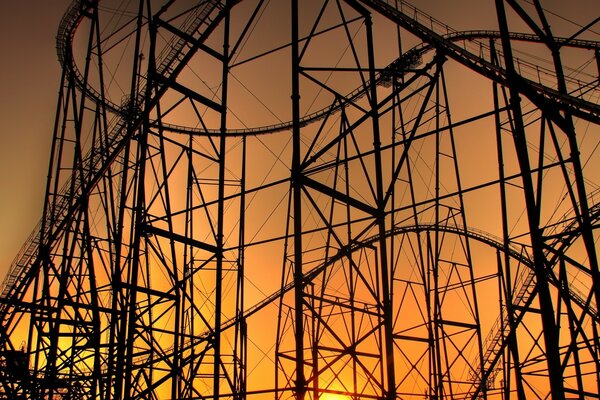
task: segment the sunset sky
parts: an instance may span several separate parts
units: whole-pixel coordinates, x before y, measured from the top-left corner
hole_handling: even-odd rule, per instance
[[[0,202],[0,275],[4,276],[12,260],[40,217],[44,190],[60,72],[55,49],[55,36],[60,19],[71,0],[24,0],[16,1],[2,0],[0,4],[0,51],[2,55],[0,86],[0,119],[2,123],[0,134],[0,184],[2,191]],[[449,2],[420,0],[413,3],[424,11],[458,29],[494,29],[495,23],[493,1],[463,0]],[[560,0],[542,2],[549,11],[584,25],[594,19],[590,15],[598,12],[597,0],[577,0],[566,2]],[[577,27],[553,16],[554,22],[553,29],[564,23],[566,33],[573,34]],[[600,33],[600,26],[596,26],[595,31]]]
[[[291,93],[289,0],[266,0],[264,12],[246,31],[242,29],[253,9],[244,3],[231,13],[231,42],[240,41],[226,80],[219,57],[176,44],[166,29],[157,36],[146,35],[147,24],[131,42],[138,0],[108,0],[100,5],[101,58],[101,69],[89,68],[86,84],[103,83],[102,95],[118,108],[120,121],[103,131],[123,156],[107,167],[90,147],[101,147],[93,106],[85,109],[80,120],[65,111],[64,150],[55,159],[52,183],[62,188],[79,144],[91,155],[83,166],[103,175],[76,211],[68,215],[52,245],[51,262],[63,268],[49,274],[50,299],[56,286],[59,313],[80,307],[62,302],[73,287],[78,301],[103,315],[98,331],[110,335],[148,327],[157,340],[128,346],[127,356],[142,354],[146,345],[170,352],[189,333],[192,354],[196,336],[206,344],[214,327],[259,303],[268,305],[236,326],[248,331],[251,390],[273,387],[266,367],[288,372],[300,365],[272,365],[272,356],[300,360],[296,322],[307,321],[316,351],[311,367],[319,371],[322,354],[340,354],[325,370],[355,374],[345,360],[348,342],[358,355],[375,363],[364,370],[383,371],[383,361],[402,354],[402,388],[420,396],[424,391],[407,377],[436,374],[418,369],[432,347],[427,324],[448,325],[448,338],[458,336],[452,355],[467,377],[470,352],[483,354],[482,336],[495,330],[514,291],[534,282],[533,261],[515,256],[538,244],[531,232],[528,178],[534,180],[543,234],[548,237],[564,225],[571,232],[573,169],[583,172],[588,193],[600,193],[600,128],[596,121],[575,118],[582,165],[559,162],[571,152],[569,137],[545,119],[550,107],[522,96],[525,131],[509,129],[513,120],[503,92],[493,102],[497,87],[475,67],[441,46],[422,47],[422,67],[399,56],[421,40],[382,17],[344,24],[357,10],[338,10],[333,0],[319,13],[321,0],[301,0],[299,37],[313,30],[318,33],[303,43],[299,88],[301,116],[337,113],[301,126],[299,144],[296,128],[250,138],[231,135],[218,147],[213,137],[186,135],[167,123],[200,130],[226,124],[226,129],[258,127],[292,119]],[[61,72],[54,43],[59,23],[72,0],[0,0],[0,121],[0,281],[41,216]],[[497,30],[495,0],[414,0],[415,6],[458,31]],[[568,38],[600,14],[596,0],[543,0],[554,35]],[[122,126],[138,112],[132,93],[154,93],[154,74],[130,86],[132,70],[149,71],[155,43],[157,55],[168,44],[156,71],[171,81],[140,114],[160,122],[151,126],[144,117],[140,136]],[[517,67],[536,75],[542,85],[556,85],[547,47],[513,38],[513,51],[526,60]],[[597,78],[593,50],[569,48],[562,52],[570,89]],[[453,40],[484,59],[501,45],[492,34],[484,42],[465,37]],[[309,281],[301,296],[318,299],[299,307],[293,291],[271,296],[292,280],[297,268]],[[584,268],[563,269],[572,286],[591,293],[591,278]],[[83,21],[73,36],[74,62],[82,68],[88,20]],[[187,26],[184,17],[196,0],[184,0],[165,12],[164,20]],[[215,352],[238,354],[234,328],[223,333]],[[574,244],[562,253],[579,263],[590,244],[573,235]],[[421,343],[422,348],[402,345],[379,360],[380,341],[383,336],[399,343]],[[209,48],[222,50],[226,29],[218,26],[202,44]],[[380,322],[392,315],[379,300],[390,295],[394,331],[381,332]],[[13,342],[19,344],[29,321],[15,317]],[[514,32],[531,32],[509,9],[509,28]],[[345,379],[314,375],[324,389],[345,390],[323,382]],[[580,38],[600,41],[600,22]],[[58,323],[59,339],[68,345],[68,323]],[[600,90],[591,89],[577,95],[597,103]],[[114,307],[131,306],[126,318],[118,322]],[[57,209],[67,210],[66,197],[54,192]],[[384,79],[387,65],[400,65],[394,78]],[[504,303],[502,267],[507,269],[508,295]],[[522,325],[541,329],[536,313]],[[373,68],[362,74],[373,61],[381,74],[375,88]],[[320,311],[300,319],[289,310]],[[300,171],[305,181],[292,172],[306,149]],[[516,260],[513,264],[498,257],[500,248]],[[90,335],[78,326],[70,336],[77,338]],[[305,189],[300,199],[290,197],[291,188]],[[525,165],[517,148],[529,153],[530,165]],[[388,194],[381,214],[378,202],[383,191]],[[533,0],[516,0],[529,11]],[[381,114],[370,113],[379,97]],[[362,84],[374,92],[351,92]],[[119,148],[123,137],[134,146]],[[182,60],[185,68],[169,69]],[[176,86],[189,87],[195,97]],[[38,295],[33,289],[22,296]]]
[[[0,51],[2,58],[0,81],[0,119],[2,123],[0,134],[0,182],[2,194],[0,198],[0,272],[3,277],[8,266],[40,217],[44,190],[60,72],[55,49],[55,37],[58,24],[70,0],[22,0],[24,1],[0,1]]]

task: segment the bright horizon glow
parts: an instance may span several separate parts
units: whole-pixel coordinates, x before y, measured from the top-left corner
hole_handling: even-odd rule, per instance
[[[351,396],[347,394],[335,393],[323,392],[325,393],[320,393],[319,398],[319,400],[350,400]]]

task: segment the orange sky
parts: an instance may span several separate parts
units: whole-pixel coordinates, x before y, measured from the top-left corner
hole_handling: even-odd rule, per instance
[[[50,1],[34,0],[6,1],[0,1],[0,53],[2,57],[0,68],[0,119],[2,123],[0,133],[0,185],[2,194],[0,200],[0,273],[3,277],[8,266],[40,217],[44,190],[60,72],[55,49],[55,36],[59,21],[70,0],[54,0]]]
[[[0,186],[2,190],[0,203],[0,277],[5,274],[10,263],[38,220],[41,212],[58,85],[60,74],[55,48],[55,36],[60,19],[71,0],[26,0],[14,1],[2,0],[0,4],[0,52],[3,60],[0,66],[0,119],[2,126],[0,133]],[[460,0],[449,2],[420,0],[412,2],[418,7],[444,22],[458,29],[494,29],[495,18],[492,0]],[[567,2],[560,0],[542,2],[550,11],[583,24],[590,22],[594,13],[598,11],[597,0],[575,0]],[[572,25],[566,23],[564,32],[571,34],[577,29]],[[560,25],[560,19],[554,18],[553,29]],[[595,31],[600,32],[599,25]]]
[[[0,134],[0,183],[3,195],[0,200],[0,280],[6,272],[14,256],[39,219],[41,211],[60,71],[55,50],[55,35],[60,19],[71,0],[28,0],[9,5],[7,0],[0,1],[0,49],[4,60],[0,66],[2,72],[0,80],[0,118],[2,122]],[[459,30],[478,29],[494,29],[495,19],[493,0],[458,0],[454,1],[430,0],[421,0],[413,2],[417,7]],[[598,13],[597,0],[572,0],[566,10],[564,0],[544,1],[548,9],[567,18],[586,24]],[[578,28],[553,17],[553,26],[559,34],[570,35]],[[461,100],[475,102],[477,93],[466,93]],[[595,29],[600,33],[600,25]]]

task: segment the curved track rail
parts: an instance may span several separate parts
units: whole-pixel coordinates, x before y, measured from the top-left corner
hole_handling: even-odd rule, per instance
[[[83,157],[86,174],[84,179],[68,179],[51,220],[56,222],[51,226],[38,225],[11,266],[0,293],[0,322],[9,319],[10,306],[27,307],[32,305],[22,304],[22,299],[40,263],[36,250],[43,244],[53,243],[81,205],[80,198],[85,198],[113,163],[119,163],[118,158],[126,143],[132,139],[132,131],[128,126],[131,122],[131,110],[139,108],[145,89],[142,83],[137,95],[119,104],[104,95],[102,90],[91,86],[77,67],[73,53],[73,43],[77,29],[85,17],[87,1],[75,0],[61,21],[57,38],[58,57],[62,66],[74,79],[75,84],[82,93],[99,106],[115,114],[109,132],[107,157],[99,158],[92,151]],[[496,31],[482,31],[456,32],[447,27],[445,32],[427,27],[410,14],[384,1],[361,1],[419,37],[425,42],[410,50],[376,74],[374,85],[384,85],[396,77],[416,70],[422,57],[429,51],[440,51],[472,70],[501,85],[508,85],[511,78],[504,69],[472,49],[477,48],[491,54],[492,50],[483,40],[497,40],[501,35]],[[376,235],[360,242],[353,242],[339,249],[338,253],[303,276],[303,282],[309,282],[346,255],[395,235],[433,231],[450,233],[474,240],[499,250],[508,252],[508,256],[529,267],[529,271],[515,288],[517,305],[530,303],[535,295],[535,282],[532,261],[525,249],[474,229],[453,225],[422,224],[409,226],[398,226],[380,235]],[[570,94],[565,94],[541,82],[521,76],[522,84],[519,91],[537,105],[543,104],[595,123],[600,122],[600,106],[583,98],[599,90],[598,81],[583,83],[572,81],[573,86],[582,85],[582,89],[576,89]],[[308,125],[321,120],[343,108],[344,104],[335,104],[304,116],[298,120],[244,129],[225,130],[227,136],[234,137],[270,134]],[[557,223],[565,227],[547,246],[555,251],[546,251],[549,277],[559,258],[558,253],[564,253],[581,235],[575,215],[566,215]],[[166,47],[162,55],[157,58],[158,71],[164,76],[176,79],[179,65],[185,64],[188,41],[174,39]],[[234,327],[243,318],[248,318],[296,287],[293,281],[235,317],[221,323],[216,329],[220,332]],[[183,29],[189,35],[198,31],[214,11],[218,13],[221,3],[215,0],[195,10]],[[485,370],[490,370],[497,361],[499,353],[498,343],[505,342],[507,332],[491,332],[486,344],[484,360]],[[191,135],[215,137],[222,134],[222,129],[203,129],[160,123],[161,129]],[[598,310],[590,305],[590,300],[570,287],[568,297],[596,322],[599,322]],[[557,39],[558,43],[565,46],[600,51],[600,42],[580,40]],[[365,96],[372,85],[370,81],[346,95],[345,100],[351,102]],[[510,39],[516,41],[539,42],[538,36],[511,32]],[[600,204],[590,207],[589,217],[595,225],[600,218]],[[78,196],[73,202],[68,200],[66,194],[71,193],[73,185]],[[207,332],[200,337],[209,341],[216,332]],[[556,279],[549,279],[550,283],[561,289]],[[145,364],[147,360],[138,359],[133,362]],[[525,69],[529,64],[521,62]],[[552,71],[545,72],[552,77]]]
[[[403,1],[397,1],[393,2],[388,0],[360,0],[365,4],[372,8],[399,25],[408,30],[426,42],[443,50],[445,54],[474,71],[502,85],[510,85],[513,77],[509,77],[506,69],[500,67],[466,49],[459,46],[446,38],[443,31],[427,27],[415,17],[420,14],[428,17],[416,8]],[[519,92],[527,97],[534,103],[538,105],[552,105],[558,110],[567,110],[573,115],[597,123],[600,119],[600,105],[587,101],[575,96],[561,93],[557,90],[521,76],[517,76],[519,83],[518,88]],[[444,27],[447,33],[457,34],[446,25],[437,23],[436,26]],[[482,48],[489,47],[484,43],[479,43]],[[565,39],[558,40],[565,44]],[[429,21],[435,21],[433,18],[429,17]],[[567,38],[566,44],[571,43]],[[519,62],[515,58],[515,63]]]
[[[81,179],[75,180],[74,193],[81,192],[82,197],[95,185],[101,173],[111,164],[130,138],[131,132],[127,126],[130,117],[129,112],[131,105],[126,103],[121,107],[109,101],[102,100],[102,96],[100,92],[89,85],[83,84],[83,76],[76,67],[72,54],[72,42],[77,28],[84,17],[85,13],[90,5],[81,0],[74,0],[62,19],[57,37],[57,50],[60,63],[74,76],[76,84],[88,97],[102,106],[117,112],[117,117],[111,121],[111,133],[107,152],[108,156],[105,161],[98,157],[96,152],[90,150],[84,157],[83,164],[87,173],[86,181],[87,187],[82,184]],[[4,319],[9,298],[17,298],[19,290],[24,290],[30,268],[35,264],[41,235],[40,230],[43,229],[46,238],[52,238],[73,212],[73,207],[68,199],[67,194],[71,192],[73,183],[70,177],[62,187],[62,195],[54,212],[55,227],[43,226],[41,221],[36,227],[12,263],[8,273],[3,282],[0,294],[0,321]],[[163,55],[159,67],[166,73],[173,73],[174,66],[179,60],[180,55],[184,50],[186,43],[182,40],[174,40],[168,48],[170,51]],[[197,31],[209,14],[219,8],[220,3],[213,1],[205,2],[205,7],[197,7],[194,12],[195,18],[190,19],[185,29],[189,32]],[[145,93],[142,87],[140,94]]]
[[[508,256],[527,267],[526,272],[520,277],[518,286],[514,288],[516,294],[514,308],[522,307],[531,302],[535,294],[535,278],[533,261],[525,246],[510,243],[505,245],[502,239],[478,229],[453,225],[419,224],[421,225],[405,225],[397,226],[386,232],[385,238],[408,233],[439,232],[455,234],[484,244],[502,252],[507,252]],[[375,235],[356,243],[352,243],[346,247],[342,248],[326,262],[314,268],[303,275],[303,282],[308,284],[338,261],[359,250],[379,242],[381,236]],[[246,319],[273,303],[296,287],[293,281],[247,309],[239,316],[224,321],[221,326],[221,332],[233,328],[242,319]],[[487,366],[496,362],[495,358],[498,354],[500,343],[510,332],[500,330],[501,320],[507,317],[500,315],[490,331],[485,342],[487,351],[484,360]],[[579,234],[572,229],[576,222],[568,215],[559,225],[565,224],[565,228],[557,241],[560,245],[560,251],[564,252],[575,241]],[[569,292],[574,302],[580,307],[596,322],[600,324],[600,316],[595,308],[591,307],[583,297],[574,288],[569,288]],[[600,220],[600,204],[596,204],[591,211],[595,224]],[[556,254],[550,254],[550,264],[553,268],[558,260]],[[199,335],[209,341],[215,332],[207,332]],[[550,281],[557,286],[561,283],[554,280]],[[148,360],[137,360],[143,364]],[[505,322],[502,326],[507,327],[509,323]]]
[[[382,84],[390,79],[390,75],[404,72],[398,70],[398,65],[408,68],[414,68],[423,55],[440,45],[459,61],[478,72],[502,84],[506,84],[506,72],[488,61],[459,46],[458,42],[478,41],[477,47],[488,46],[479,40],[500,38],[499,31],[455,31],[446,26],[447,33],[441,35],[429,30],[415,19],[413,31],[430,40],[412,48],[378,74],[376,84]],[[111,123],[113,127],[109,145],[112,153],[118,153],[126,140],[126,123],[130,107],[127,103],[119,105],[103,97],[99,90],[90,85],[86,85],[73,57],[73,39],[86,10],[83,0],[74,0],[61,21],[57,36],[57,53],[61,65],[73,74],[77,86],[93,101],[121,116]],[[14,285],[23,280],[29,267],[34,261],[39,243],[39,230],[42,225],[38,224],[15,258],[3,282],[0,298],[5,299],[14,297]],[[556,90],[528,80],[532,87],[562,104],[568,104],[570,108],[576,106],[589,111],[583,117],[594,115],[596,120],[600,119],[600,106],[573,96],[560,95]],[[159,58],[160,62],[159,71],[170,74],[185,46],[185,40],[173,41]],[[227,136],[238,136],[267,134],[289,130],[292,126],[292,121],[282,123],[244,129],[231,129],[227,131]],[[303,116],[298,125],[305,126],[320,120],[341,109],[342,105],[337,104]],[[219,134],[219,129],[208,130],[162,123],[162,128],[169,131],[198,135],[215,136]],[[600,50],[600,42],[557,38],[558,42],[568,46],[592,50]],[[201,25],[205,17],[203,7],[195,10],[195,19],[189,20],[185,29],[187,33],[191,33]],[[407,25],[407,15],[383,5],[386,2],[377,2],[379,11],[384,6],[384,13],[390,17],[401,17],[401,23]],[[97,164],[88,154],[85,159],[90,166],[89,170],[92,183],[98,171],[104,170],[106,166]],[[539,42],[538,36],[522,33],[511,33],[511,39],[516,41]],[[364,96],[369,85],[367,83],[348,94],[346,98],[351,101]],[[66,199],[63,206],[58,208],[58,214],[68,213]],[[64,192],[70,189],[71,184],[69,180],[64,186]],[[4,315],[4,305],[0,303],[0,314]],[[402,2],[405,8],[410,6]]]

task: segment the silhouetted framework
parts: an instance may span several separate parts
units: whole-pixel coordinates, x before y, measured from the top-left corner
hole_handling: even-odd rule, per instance
[[[62,70],[42,220],[13,262],[2,289],[0,309],[0,399],[325,399],[600,399],[600,277],[598,263],[600,168],[600,46],[594,9],[581,26],[555,23],[540,1],[490,0],[498,30],[456,31],[402,0],[226,0],[116,1],[74,0],[60,23],[56,45]]]

